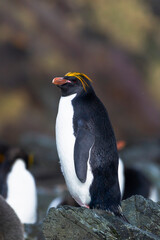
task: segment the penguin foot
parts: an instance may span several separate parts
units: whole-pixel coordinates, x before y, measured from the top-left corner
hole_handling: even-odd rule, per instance
[[[106,210],[114,216],[116,216],[120,218],[122,220],[128,223],[129,225],[130,223],[123,213],[122,210],[122,209],[119,205],[118,208],[114,209],[115,210],[111,209],[113,210],[107,209]]]
[[[119,205],[118,207],[118,211],[114,212],[115,216],[117,216],[124,221],[130,224],[130,223],[123,213],[122,210],[122,209]]]
[[[79,206],[84,207],[90,209],[90,207],[89,206],[85,204],[82,204]]]
[[[87,205],[82,205],[85,207],[89,209],[91,208]]]
[[[130,224],[130,223],[124,215],[122,211],[122,210],[121,206],[112,206],[109,208],[103,207],[97,204],[96,206],[91,208],[92,209],[96,209],[104,211],[105,210],[111,214],[111,215],[119,217],[120,219]]]

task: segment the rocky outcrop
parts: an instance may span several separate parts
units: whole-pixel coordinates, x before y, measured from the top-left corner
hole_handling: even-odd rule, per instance
[[[98,210],[92,210],[84,208],[79,208],[68,206],[62,206],[56,209],[52,207],[44,221],[43,226],[43,232],[46,240],[62,240],[66,239],[70,240],[74,239],[79,240],[86,240],[119,239],[123,240],[128,239],[135,239],[156,240],[160,239],[160,205],[142,197],[143,196],[134,196],[122,202],[122,207],[124,214],[130,223],[130,224],[111,214],[110,212]]]

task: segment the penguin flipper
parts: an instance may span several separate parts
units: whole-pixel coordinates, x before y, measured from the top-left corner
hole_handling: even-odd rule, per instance
[[[74,149],[74,161],[76,174],[79,180],[83,183],[86,181],[87,173],[87,163],[89,159],[91,147],[93,146],[94,140],[94,135],[90,133],[89,129],[87,127],[84,122],[81,121],[78,127]]]

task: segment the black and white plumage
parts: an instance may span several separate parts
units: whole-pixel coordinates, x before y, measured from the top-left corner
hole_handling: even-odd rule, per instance
[[[107,210],[111,211],[117,215],[121,216],[120,203],[121,197],[118,179],[118,156],[115,137],[106,109],[93,90],[90,79],[85,74],[73,72],[67,74],[63,77],[54,78],[53,83],[59,87],[60,87],[62,95],[60,99],[56,123],[56,139],[58,154],[60,159],[61,167],[67,186],[73,198],[82,206]]]
[[[14,148],[9,148],[5,155],[5,159],[1,165],[0,170],[0,194],[4,197],[6,201],[14,210],[18,216],[22,223],[34,223],[36,222],[37,214],[37,197],[36,186],[35,181],[33,176],[28,169],[29,165],[30,159],[29,155],[25,153],[22,149],[12,147]]]

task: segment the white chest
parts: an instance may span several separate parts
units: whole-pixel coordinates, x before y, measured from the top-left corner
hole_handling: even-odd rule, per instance
[[[75,172],[74,161],[74,151],[75,139],[73,127],[73,109],[72,102],[71,102],[76,95],[77,94],[74,94],[67,97],[61,97],[59,104],[59,106],[58,113],[56,121],[56,139],[57,149],[60,161],[62,172],[64,176],[67,186],[72,196],[80,205],[84,205],[89,203],[90,201],[89,187],[92,183],[93,177],[89,164],[88,163],[87,178],[85,183],[81,183],[77,177]]]
[[[37,215],[36,213],[37,209],[37,198],[36,187],[34,179],[30,172],[26,170],[23,160],[19,159],[17,159],[17,160],[13,166],[11,171],[8,175],[7,180],[8,192],[6,201],[7,201],[10,206],[14,209],[20,219],[22,223],[35,223]]]

